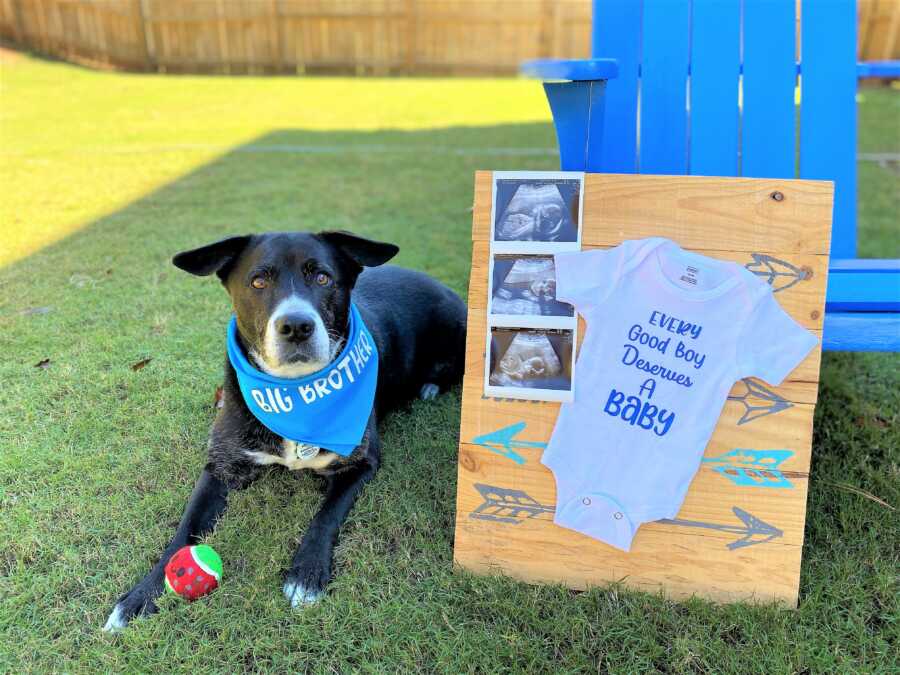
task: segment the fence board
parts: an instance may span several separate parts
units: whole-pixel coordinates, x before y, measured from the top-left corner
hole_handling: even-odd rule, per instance
[[[900,59],[900,3],[895,0],[858,0],[858,58],[863,61]]]

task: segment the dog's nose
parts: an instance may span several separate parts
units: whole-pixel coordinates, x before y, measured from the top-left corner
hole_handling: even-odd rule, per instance
[[[307,314],[301,313],[292,313],[290,314],[285,314],[276,319],[274,323],[275,328],[278,334],[286,339],[294,341],[305,341],[311,336],[315,329],[315,323],[312,317]]]

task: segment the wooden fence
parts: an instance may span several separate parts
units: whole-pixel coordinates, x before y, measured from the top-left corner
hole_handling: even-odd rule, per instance
[[[0,36],[47,54],[114,67],[167,72],[347,72],[360,74],[479,73],[489,74],[514,73],[523,60],[542,57],[576,58],[590,55],[590,0],[104,0],[91,2],[76,0],[0,0]]]
[[[50,55],[107,67],[170,72],[260,73],[267,72],[347,72],[361,74],[412,74],[441,73],[504,74],[516,72],[522,60],[541,57],[580,58],[590,54],[591,0],[0,0],[0,37]],[[859,0],[859,51],[861,60],[900,58],[900,0]]]
[[[859,0],[858,34],[859,54],[860,60],[870,61],[900,59],[900,6],[900,0]]]

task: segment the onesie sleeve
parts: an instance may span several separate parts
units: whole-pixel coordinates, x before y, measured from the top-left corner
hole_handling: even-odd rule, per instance
[[[558,300],[572,304],[581,312],[597,305],[607,298],[614,288],[623,272],[627,260],[633,256],[636,242],[627,241],[609,250],[597,249],[560,253],[554,255],[557,288],[556,295]]]
[[[771,288],[766,285],[746,320],[738,341],[738,360],[740,377],[752,376],[760,378],[772,385],[780,385],[784,379],[807,355],[818,342],[818,338],[811,332],[800,325],[783,310],[775,298]]]

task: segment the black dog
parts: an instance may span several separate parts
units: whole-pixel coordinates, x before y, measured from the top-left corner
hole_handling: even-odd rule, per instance
[[[231,296],[237,318],[238,336],[244,351],[260,370],[280,377],[301,377],[326,367],[346,343],[351,296],[374,340],[380,357],[374,406],[361,444],[347,457],[299,444],[276,435],[256,419],[245,404],[232,365],[226,357],[223,406],[215,419],[208,442],[208,461],[194,489],[174,537],[148,575],[118,601],[104,629],[121,629],[136,615],[157,611],[154,601],[163,591],[164,565],[175,551],[209,533],[225,508],[228,491],[244,488],[257,478],[266,464],[279,463],[291,469],[308,468],[326,477],[325,497],[295,553],[282,590],[293,607],[318,600],[330,580],[333,550],[337,533],[359,492],[380,466],[381,450],[376,424],[390,409],[417,396],[427,399],[462,380],[465,347],[466,308],[459,296],[424,274],[391,266],[378,267],[397,254],[397,246],[361,238],[345,232],[281,233],[235,237],[174,256],[174,265],[198,276],[217,274]]]

